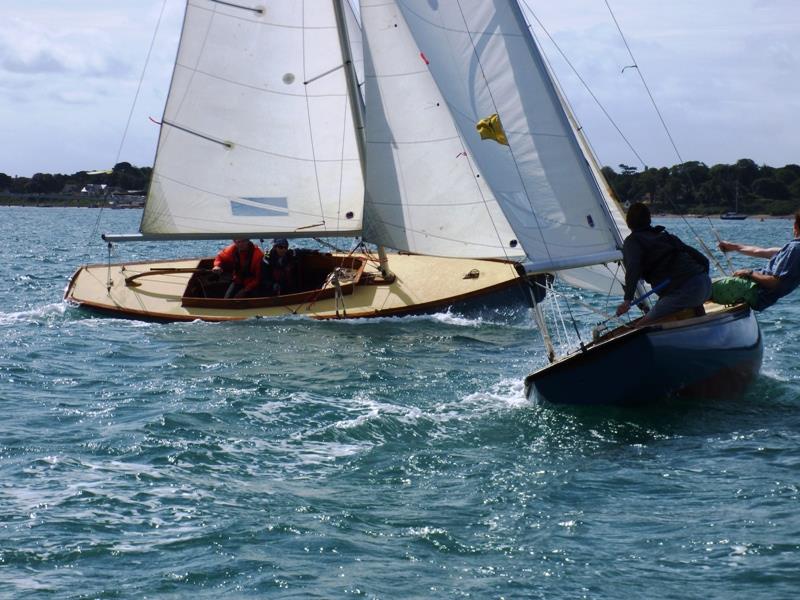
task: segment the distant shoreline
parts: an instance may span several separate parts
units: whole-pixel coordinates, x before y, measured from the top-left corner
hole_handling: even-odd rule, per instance
[[[720,214],[715,214],[705,215],[692,213],[686,214],[660,213],[654,213],[652,218],[690,218],[703,219],[708,218],[720,220]],[[759,221],[764,220],[789,219],[793,219],[793,214],[780,215],[758,214],[747,214],[745,220],[755,220]]]
[[[102,202],[96,198],[72,198],[58,201],[51,199],[12,199],[5,197],[0,197],[0,207],[23,207],[46,208],[105,208],[115,210],[143,209],[143,206],[113,205]],[[669,213],[653,213],[653,218],[672,218],[703,219],[707,218],[719,220],[720,214],[703,215],[692,213],[683,214]],[[793,213],[784,215],[754,214],[748,214],[746,220],[781,220],[794,218]]]
[[[87,198],[83,197],[70,197],[50,198],[46,197],[28,198],[15,198],[7,196],[0,196],[0,206],[15,207],[56,208],[101,208],[118,209],[143,208],[142,205],[129,204],[124,202],[111,204],[107,199],[94,197]]]

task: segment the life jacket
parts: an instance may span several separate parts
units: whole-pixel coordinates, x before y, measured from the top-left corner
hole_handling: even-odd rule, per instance
[[[251,291],[258,287],[261,279],[261,268],[263,256],[262,250],[257,246],[251,242],[247,251],[242,255],[239,251],[235,243],[223,249],[217,256],[214,262],[214,266],[227,266],[233,271],[233,282],[244,286],[247,291]]]

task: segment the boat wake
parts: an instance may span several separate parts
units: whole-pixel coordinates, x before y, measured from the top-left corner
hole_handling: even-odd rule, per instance
[[[330,320],[325,323],[357,327],[384,323],[391,324],[418,323],[428,323],[468,328],[476,328],[488,326],[511,327],[521,327],[525,329],[531,329],[535,327],[532,320],[528,317],[527,309],[525,309],[525,318],[520,320],[518,312],[503,312],[493,311],[489,314],[464,315],[457,312],[447,311],[427,314],[395,316],[354,319]]]
[[[8,313],[0,313],[0,325],[7,325],[32,322],[46,322],[58,318],[63,317],[68,307],[64,302],[50,304],[24,311]]]
[[[512,408],[517,408],[525,406],[531,406],[533,403],[525,397],[524,384],[522,379],[515,378],[513,379],[504,379],[492,385],[488,390],[484,390],[470,394],[464,397],[461,407],[462,411],[465,405],[485,410],[487,406],[491,408],[499,407]]]

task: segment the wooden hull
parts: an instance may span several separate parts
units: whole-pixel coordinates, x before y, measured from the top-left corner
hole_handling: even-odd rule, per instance
[[[218,290],[206,297],[202,290],[212,285],[199,280],[197,271],[207,272],[213,259],[201,258],[107,265],[98,264],[81,267],[73,276],[65,292],[65,300],[83,307],[112,316],[162,321],[224,321],[297,315],[320,319],[379,317],[438,311],[451,306],[458,307],[530,302],[524,279],[520,278],[516,265],[512,262],[469,259],[453,259],[401,254],[390,255],[389,264],[396,277],[391,283],[383,280],[371,256],[335,254],[316,254],[318,286],[286,296],[224,300]],[[337,295],[333,285],[320,269],[337,267],[346,272],[341,281],[341,293]]]
[[[703,398],[727,398],[740,396],[757,375],[761,366],[763,350],[761,332],[753,312],[746,305],[729,308],[707,305],[709,313],[703,316],[638,328],[587,346],[585,351],[577,352],[526,377],[526,395],[541,401],[559,404],[593,405],[609,404],[648,405],[672,396],[683,396]]]

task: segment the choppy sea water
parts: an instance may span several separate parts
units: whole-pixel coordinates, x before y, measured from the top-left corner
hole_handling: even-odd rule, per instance
[[[134,231],[140,212],[0,207],[0,357],[0,597],[5,598],[734,598],[794,598],[800,586],[800,308],[800,292],[759,316],[766,343],[762,375],[744,399],[669,402],[647,409],[569,409],[537,406],[524,399],[522,379],[545,360],[534,328],[520,311],[468,317],[447,313],[423,317],[322,323],[293,318],[222,324],[157,324],[95,317],[60,301],[67,279],[78,263],[105,261],[105,247],[92,230]],[[714,222],[722,237],[778,246],[790,238],[790,221]],[[218,243],[121,246],[114,260],[212,254]],[[605,307],[607,299],[573,290],[573,298]],[[684,221],[667,219],[660,221],[689,241]],[[687,222],[713,243],[707,221]],[[586,381],[586,393],[610,382]],[[576,309],[585,325],[598,319]],[[742,257],[735,264],[759,264]]]

